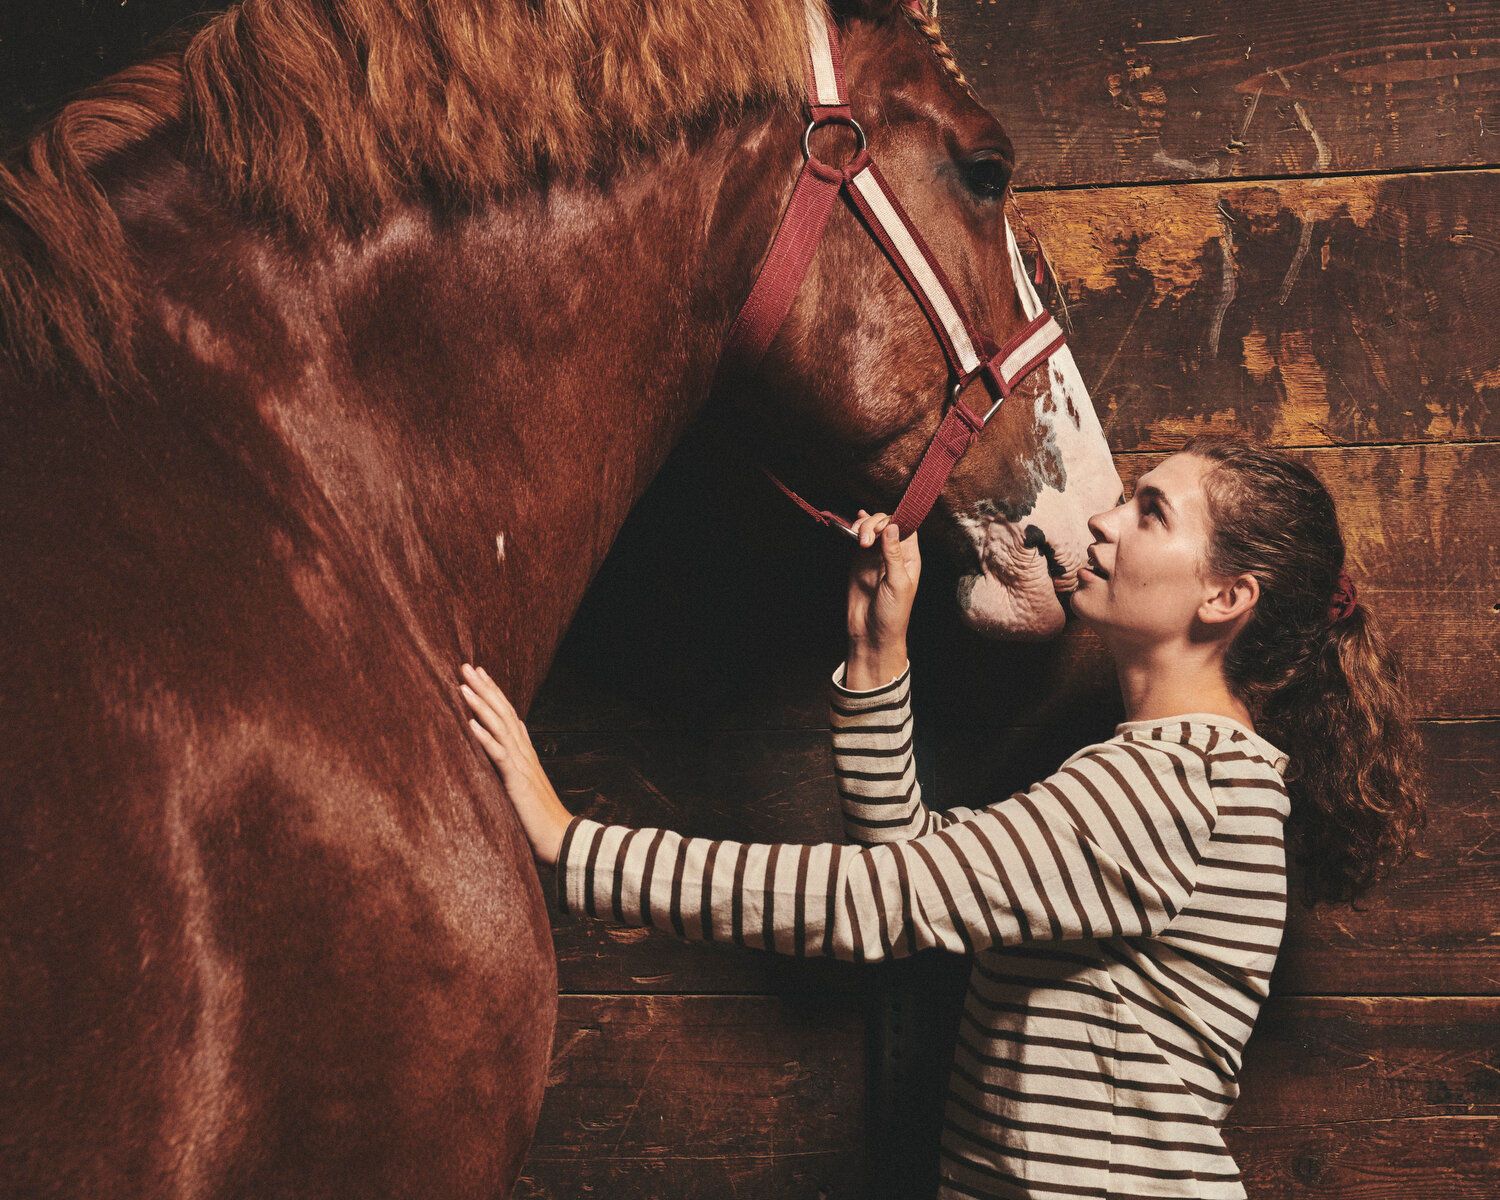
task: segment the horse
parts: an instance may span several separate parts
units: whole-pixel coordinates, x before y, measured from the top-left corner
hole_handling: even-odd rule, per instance
[[[799,163],[804,0],[543,4],[501,0],[245,0],[71,102],[0,170],[0,508],[3,512],[0,865],[0,1173],[11,1196],[484,1197],[507,1194],[520,1173],[543,1096],[558,986],[545,905],[524,836],[464,727],[456,665],[483,661],[524,713],[580,600],[630,508],[689,424],[711,412],[744,418],[817,471],[811,484],[889,507],[943,415],[947,368],[911,295],[849,211],[836,212],[784,326],[755,372],[721,373],[718,354],[773,235]],[[1086,514],[1112,503],[1120,484],[1077,371],[1054,364],[1019,387],[945,486],[927,533],[966,564],[959,600],[974,627],[1004,637],[1050,636],[1084,555]],[[885,2],[839,9],[853,108],[907,207],[978,321],[1003,336],[1027,319],[1003,219],[1013,152],[1000,126],[968,92],[930,17]]]

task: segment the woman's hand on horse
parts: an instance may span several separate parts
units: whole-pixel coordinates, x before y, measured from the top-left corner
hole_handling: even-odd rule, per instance
[[[500,776],[506,792],[516,810],[537,859],[555,866],[571,813],[562,805],[544,771],[525,727],[513,706],[486,672],[463,663],[462,671],[465,681],[460,690],[475,716],[468,724]]]
[[[847,623],[850,644],[844,685],[854,690],[870,690],[888,682],[904,672],[907,660],[906,633],[920,574],[920,554],[915,533],[902,542],[898,529],[886,514],[869,514],[861,509],[853,525],[861,548],[855,552],[848,586]]]

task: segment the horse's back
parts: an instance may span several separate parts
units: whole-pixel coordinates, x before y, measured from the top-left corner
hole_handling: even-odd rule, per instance
[[[318,538],[306,514],[216,442],[146,409],[113,412],[95,396],[20,399],[13,387],[5,398],[0,500],[6,567],[0,578],[4,633],[0,727],[0,1173],[12,1195],[491,1196],[514,1180],[539,1108],[555,1009],[556,978],[544,908],[526,842],[465,738],[450,684],[437,678],[412,616],[387,601],[352,556]]]

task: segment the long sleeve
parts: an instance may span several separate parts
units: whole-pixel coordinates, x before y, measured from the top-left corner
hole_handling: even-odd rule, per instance
[[[845,664],[840,664],[833,677],[829,719],[835,762],[835,775],[847,840],[866,845],[905,840],[927,834],[949,823],[945,816],[926,808],[916,773],[913,746],[913,722],[910,706],[910,666],[893,680],[876,689],[857,691],[844,686]]]
[[[963,952],[1027,941],[1058,941],[1160,933],[1187,901],[1216,817],[1203,754],[1182,745],[1117,740],[1090,747],[1036,786],[915,838],[871,846],[755,844],[684,837],[671,831],[608,826],[576,816],[566,831],[558,863],[559,907],[627,925],[649,925],[690,939],[724,941],[799,955],[817,954],[864,961],[903,956],[931,947]]]

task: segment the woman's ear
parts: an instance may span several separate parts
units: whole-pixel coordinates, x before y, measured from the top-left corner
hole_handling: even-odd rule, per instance
[[[1249,613],[1259,600],[1259,583],[1252,574],[1242,574],[1231,579],[1221,580],[1218,589],[1202,601],[1197,612],[1198,618],[1206,624],[1221,624],[1234,621]]]

